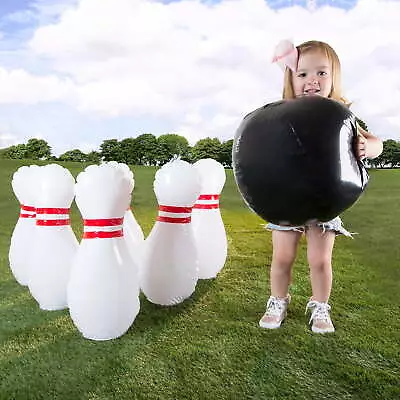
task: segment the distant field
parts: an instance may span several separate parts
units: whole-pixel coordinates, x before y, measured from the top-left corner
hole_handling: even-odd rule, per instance
[[[227,181],[221,196],[221,209],[229,241],[229,256],[224,268],[215,280],[199,281],[194,296],[178,306],[166,308],[153,305],[141,295],[141,311],[128,333],[115,341],[95,342],[83,339],[69,317],[68,310],[48,312],[41,311],[27,289],[19,285],[12,276],[8,263],[8,252],[11,234],[18,217],[19,207],[10,186],[12,174],[22,162],[3,160],[0,164],[0,328],[0,399],[228,399],[236,400],[249,399],[400,399],[400,293],[400,170],[372,170],[369,187],[358,202],[341,216],[345,225],[351,232],[358,232],[354,240],[340,236],[336,241],[334,257],[334,285],[331,299],[332,315],[337,331],[334,335],[315,335],[308,328],[308,316],[303,315],[310,292],[304,240],[302,241],[291,287],[292,301],[287,319],[281,329],[272,331],[259,329],[258,321],[263,313],[268,294],[268,267],[271,260],[271,233],[263,229],[263,221],[245,206],[237,190],[231,171],[227,169]],[[132,205],[136,217],[147,236],[157,214],[157,204],[153,190],[154,168],[133,166],[136,182]],[[80,214],[74,204],[72,211],[72,226],[79,237],[82,231]],[[76,176],[83,168],[82,164],[62,163]]]

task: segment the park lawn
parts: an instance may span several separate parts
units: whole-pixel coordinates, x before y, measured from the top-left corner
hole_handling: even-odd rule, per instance
[[[246,207],[237,190],[231,171],[227,171],[227,181],[222,193],[221,209],[229,240],[229,254],[225,267],[215,280],[199,281],[194,295],[183,303],[174,307],[154,306],[141,295],[141,311],[129,331],[119,339],[103,342],[84,340],[69,318],[68,310],[47,312],[39,309],[26,287],[21,287],[12,276],[8,264],[8,253],[10,238],[18,216],[18,205],[10,186],[12,174],[22,163],[18,161],[2,160],[0,167],[0,399],[302,399],[400,399],[400,357],[399,353],[400,287],[400,170],[386,170],[372,171],[369,187],[357,203],[343,214],[342,218],[348,230],[359,233],[352,239],[341,237],[336,240],[334,256],[334,285],[331,299],[332,315],[337,331],[330,335],[314,335],[307,325],[309,316],[304,313],[310,290],[304,240],[302,240],[291,286],[292,300],[286,321],[279,330],[261,330],[257,323],[263,313],[268,294],[268,266],[271,260],[271,233],[263,229],[263,221]],[[155,168],[133,167],[136,183],[132,205],[136,217],[147,236],[158,212],[152,187]],[[82,231],[79,211],[74,204],[71,211],[73,228],[79,237]],[[62,163],[75,175],[83,169],[83,165],[75,163]]]

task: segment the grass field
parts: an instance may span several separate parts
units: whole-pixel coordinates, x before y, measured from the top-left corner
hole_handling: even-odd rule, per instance
[[[231,171],[227,171],[227,181],[221,198],[221,209],[229,241],[229,256],[224,268],[215,280],[200,281],[193,296],[180,305],[168,308],[155,306],[141,296],[141,311],[128,333],[115,341],[95,342],[83,339],[71,321],[68,310],[48,312],[40,310],[27,289],[17,284],[8,268],[8,253],[10,238],[18,216],[19,207],[10,187],[11,175],[22,163],[0,160],[0,399],[267,399],[400,399],[400,177],[400,170],[372,171],[370,185],[359,201],[341,217],[350,231],[359,233],[354,240],[340,236],[336,241],[334,256],[334,285],[331,299],[332,315],[337,331],[330,335],[316,335],[311,332],[304,311],[310,292],[304,239],[301,244],[291,287],[292,300],[286,321],[280,330],[262,330],[258,326],[268,295],[268,266],[271,259],[271,234],[263,229],[262,220],[246,208],[237,191]],[[152,187],[155,169],[135,167],[136,185],[133,201],[134,212],[145,233],[149,233],[157,213],[156,202]],[[79,211],[73,205],[72,224],[78,236],[82,231]],[[75,175],[83,169],[82,164],[64,164]]]

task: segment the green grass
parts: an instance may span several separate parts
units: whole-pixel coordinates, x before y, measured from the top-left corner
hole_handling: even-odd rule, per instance
[[[302,240],[294,271],[291,304],[286,322],[278,331],[261,330],[258,326],[268,295],[268,267],[271,260],[271,234],[263,229],[263,221],[247,209],[237,191],[231,171],[227,171],[227,181],[221,198],[221,208],[229,240],[229,253],[226,265],[215,280],[200,281],[193,296],[180,305],[168,308],[155,306],[141,296],[141,311],[128,333],[115,341],[95,342],[83,339],[71,321],[68,310],[49,312],[41,311],[27,289],[18,285],[12,276],[8,264],[9,241],[18,215],[18,205],[10,187],[11,175],[22,163],[10,161],[0,161],[0,392],[0,399],[276,399],[400,399],[399,321],[400,317],[399,285],[400,279],[400,170],[373,171],[367,191],[356,204],[343,215],[345,226],[351,231],[359,233],[354,240],[340,236],[336,241],[334,256],[334,285],[331,299],[332,315],[337,331],[332,335],[315,335],[309,330],[304,310],[310,292],[304,240]],[[156,201],[152,187],[155,169],[135,167],[136,185],[133,201],[135,215],[147,235],[157,214]],[[74,205],[72,212],[72,225],[78,236],[82,231],[79,212]],[[82,164],[65,164],[75,176],[82,168]]]

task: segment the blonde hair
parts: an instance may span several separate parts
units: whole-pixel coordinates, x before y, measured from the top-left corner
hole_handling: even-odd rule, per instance
[[[343,97],[341,85],[341,67],[339,58],[337,54],[331,46],[324,42],[318,41],[307,41],[297,46],[299,57],[305,53],[313,51],[320,51],[325,55],[331,64],[332,80],[332,87],[328,97],[343,103],[350,108],[351,103]],[[286,66],[284,77],[283,99],[292,99],[296,97],[292,85],[292,76],[293,72],[288,68]]]

